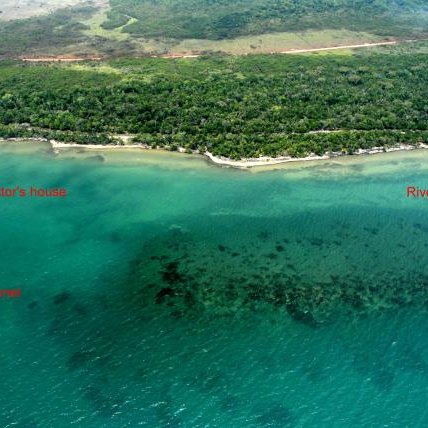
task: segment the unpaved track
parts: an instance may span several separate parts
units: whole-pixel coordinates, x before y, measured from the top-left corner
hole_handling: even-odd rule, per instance
[[[322,51],[326,51],[344,49],[353,49],[358,48],[371,47],[387,45],[395,45],[401,43],[407,43],[417,41],[415,40],[405,40],[403,41],[390,41],[386,42],[368,43],[352,45],[345,45],[329,47],[320,48],[300,49],[291,49],[284,51],[278,52],[281,54],[287,54],[306,53]]]
[[[366,48],[380,46],[397,45],[399,44],[416,42],[419,41],[415,39],[413,40],[400,40],[360,44],[335,46],[319,48],[299,49],[290,49],[285,51],[275,52],[268,52],[268,54],[295,54],[306,53],[347,49]],[[65,55],[63,56],[60,55],[56,56],[24,57],[19,58],[23,61],[36,63],[39,62],[67,62],[90,61],[100,61],[104,59],[103,57],[94,55],[84,56],[69,56]],[[196,58],[203,55],[195,52],[186,52],[184,53],[175,53],[151,55],[152,58],[181,59],[182,58]],[[248,56],[252,54],[244,54]]]
[[[36,63],[41,62],[69,62],[90,61],[101,61],[103,58],[99,56],[83,56],[79,57],[75,56],[42,56],[40,57],[25,57],[19,58],[25,62],[32,62]]]
[[[416,40],[400,40],[379,42],[359,44],[345,45],[334,46],[319,48],[297,49],[289,49],[284,51],[274,52],[266,52],[263,54],[294,54],[336,50],[347,49],[367,48],[371,47],[392,45],[396,45],[404,43],[409,43],[419,41],[415,39]],[[201,56],[201,54],[193,52],[194,53],[174,53],[158,55],[153,55],[153,57],[159,57],[172,59],[183,58],[192,58]],[[242,54],[245,55],[255,55],[253,54]]]

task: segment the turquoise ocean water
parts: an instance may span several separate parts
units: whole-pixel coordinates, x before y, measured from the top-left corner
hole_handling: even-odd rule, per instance
[[[193,156],[150,152],[82,152],[77,149],[55,154],[45,144],[2,144],[0,148],[0,187],[67,188],[67,199],[0,198],[0,289],[21,288],[20,299],[0,298],[1,351],[0,390],[0,427],[394,427],[428,427],[428,200],[406,198],[406,185],[428,187],[428,152],[398,153],[314,164],[293,164],[259,172],[219,168]]]

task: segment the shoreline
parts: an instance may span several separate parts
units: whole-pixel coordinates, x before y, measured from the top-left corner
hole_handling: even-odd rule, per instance
[[[402,144],[392,147],[375,147],[368,149],[358,149],[355,153],[351,154],[336,152],[326,153],[321,156],[312,153],[305,157],[299,158],[295,158],[288,156],[283,156],[274,158],[270,157],[248,158],[244,158],[236,161],[225,157],[219,157],[207,152],[203,154],[213,163],[217,165],[238,168],[248,168],[298,162],[305,162],[329,160],[337,158],[348,158],[356,156],[365,156],[384,153],[388,153],[400,151],[409,151],[421,149],[428,149],[428,145],[422,143],[416,146],[406,144]]]
[[[373,147],[369,149],[358,149],[355,153],[351,154],[336,152],[326,153],[320,156],[312,153],[305,157],[297,158],[288,156],[272,157],[264,156],[257,158],[243,158],[239,160],[235,160],[221,156],[216,156],[207,151],[203,153],[196,152],[188,153],[181,147],[176,151],[173,152],[161,147],[153,148],[144,144],[116,144],[102,145],[90,144],[66,143],[40,138],[0,138],[0,142],[27,141],[41,142],[48,143],[55,154],[59,154],[62,149],[78,148],[85,150],[103,150],[114,151],[126,149],[136,150],[159,150],[165,152],[178,153],[202,156],[207,161],[217,166],[224,167],[229,167],[239,169],[244,169],[271,166],[289,163],[320,161],[329,160],[339,158],[363,157],[376,154],[387,153],[402,151],[411,151],[421,149],[428,149],[428,144],[421,143],[417,145],[402,144],[391,147]]]

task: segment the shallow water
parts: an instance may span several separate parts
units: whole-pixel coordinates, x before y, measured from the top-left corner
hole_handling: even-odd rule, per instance
[[[74,149],[55,156],[45,144],[2,144],[0,151],[0,186],[66,187],[67,199],[0,198],[0,289],[21,288],[22,297],[15,299],[0,298],[1,345],[3,368],[0,372],[2,400],[0,427],[113,427],[138,426],[161,427],[425,427],[428,423],[426,400],[428,385],[428,252],[428,200],[406,198],[406,185],[427,186],[428,152],[397,153],[360,159],[350,158],[336,162],[289,165],[258,173],[218,168],[200,159],[175,154],[136,152],[83,152]]]

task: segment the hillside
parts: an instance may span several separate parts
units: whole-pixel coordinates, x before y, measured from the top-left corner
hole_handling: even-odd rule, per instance
[[[156,54],[170,54],[174,55],[220,51],[233,54],[268,53],[294,49],[316,48],[392,40],[423,38],[428,37],[428,7],[423,0],[357,0],[319,0],[267,0],[261,3],[255,0],[236,0],[232,2],[224,0],[161,0],[157,1],[137,0],[91,0],[69,8],[56,10],[47,15],[3,22],[0,28],[0,58],[12,58],[31,55],[97,54],[106,57],[129,56],[144,56]],[[23,17],[26,11],[21,11]]]
[[[257,35],[272,32],[299,32],[307,30],[338,29],[344,28],[355,31],[365,31],[380,35],[409,35],[421,23],[426,21],[419,20],[421,12],[428,13],[428,7],[425,1],[419,0],[325,0],[321,1],[307,0],[267,0],[263,2],[252,0],[167,0],[152,1],[148,0],[111,0],[112,9],[102,27],[110,29],[125,25],[131,17],[137,20],[124,28],[125,32],[149,38],[198,39],[228,39],[246,35]]]

